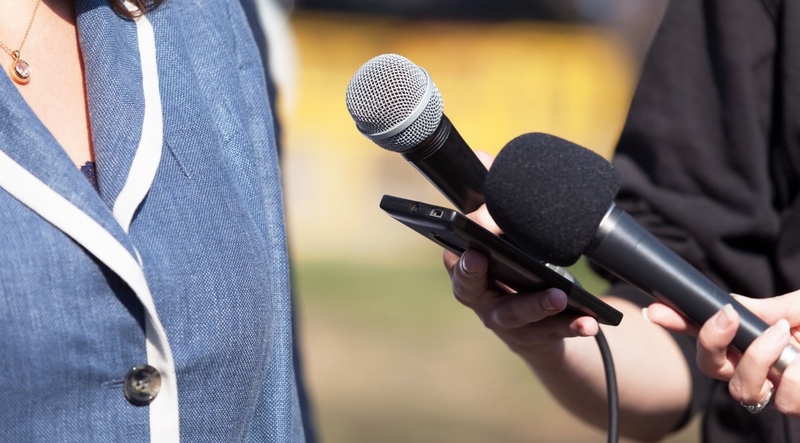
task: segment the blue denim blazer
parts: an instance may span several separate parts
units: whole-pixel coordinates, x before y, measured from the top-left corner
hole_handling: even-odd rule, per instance
[[[0,441],[41,441],[52,442],[303,441],[303,435],[292,366],[291,305],[281,189],[274,133],[261,61],[238,0],[170,0],[145,17],[130,21],[115,14],[104,0],[77,0],[78,33],[83,54],[99,191],[95,190],[25,103],[7,76],[0,77]],[[126,374],[135,365],[150,365],[161,375],[161,388],[148,406],[134,406],[122,392]]]

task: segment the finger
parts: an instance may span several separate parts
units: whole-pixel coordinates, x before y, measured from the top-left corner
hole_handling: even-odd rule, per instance
[[[475,153],[479,160],[486,168],[486,169],[490,169],[492,164],[494,160],[494,156],[484,151],[475,151]]]
[[[511,348],[518,351],[527,348],[533,348],[547,343],[558,344],[565,338],[578,337],[587,337],[596,335],[600,329],[596,319],[586,316],[576,317],[562,316],[553,316],[536,323],[530,323],[519,328],[500,331],[495,331]]]
[[[774,393],[773,404],[780,412],[796,417],[800,417],[800,359],[797,359],[787,367],[781,377]]]
[[[800,302],[800,290],[797,291],[768,299],[756,299],[736,294],[730,294],[747,309],[756,314],[769,324],[774,324],[781,319],[786,319],[789,323],[791,327],[792,344],[800,346],[800,314],[800,310],[794,309]]]
[[[725,305],[723,309],[719,311],[702,325],[698,335],[697,362],[700,370],[707,375],[722,380],[729,380],[732,376],[735,368],[728,356],[728,348],[739,326],[739,315],[730,305]]]
[[[451,279],[453,278],[454,269],[457,265],[460,258],[460,256],[453,253],[448,250],[443,250],[443,255],[442,257],[444,265]]]
[[[528,324],[538,322],[546,318],[559,313],[567,307],[567,295],[561,290],[553,288],[533,294],[510,294],[501,298],[495,306],[487,319],[487,328],[498,330],[507,330],[519,328]]]
[[[471,219],[489,231],[495,234],[499,235],[503,232],[497,225],[491,216],[485,204],[482,205],[476,210],[466,215]]]
[[[795,308],[800,302],[800,291],[793,292],[767,299],[757,299],[734,294],[733,295],[736,300],[748,309],[763,319],[769,324],[775,324],[781,319],[786,319],[790,325],[796,325],[800,324],[800,309]]]
[[[642,311],[646,319],[653,323],[671,331],[686,334],[697,335],[699,330],[697,326],[693,324],[675,310],[661,303],[653,303]]]
[[[743,354],[729,383],[729,390],[733,398],[746,404],[755,404],[763,401],[772,387],[772,383],[767,379],[772,365],[779,357],[789,341],[789,323],[785,320],[781,320],[765,331],[751,343]]]
[[[482,296],[486,296],[489,282],[487,273],[488,267],[488,259],[482,254],[473,250],[466,250],[457,261],[452,269],[452,284],[453,292],[457,299],[466,305],[471,306],[476,303]]]

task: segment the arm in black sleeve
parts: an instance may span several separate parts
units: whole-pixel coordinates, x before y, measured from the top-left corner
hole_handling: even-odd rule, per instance
[[[673,0],[669,6],[646,61],[613,162],[624,178],[617,203],[669,246],[724,287],[746,294],[774,295],[768,254],[779,225],[779,216],[773,206],[773,189],[770,174],[770,147],[776,39],[775,20],[761,1],[695,0]]]
[[[622,187],[616,203],[666,244],[725,289],[749,295],[768,296],[776,294],[771,256],[780,227],[780,216],[773,204],[775,190],[772,176],[771,141],[774,137],[776,61],[778,57],[778,9],[770,9],[767,2],[755,0],[672,0],[651,46],[613,161],[622,176]],[[694,391],[690,414],[702,407],[712,383],[696,370],[694,339],[675,335],[676,340],[683,350],[693,374]],[[611,292],[644,306],[654,301],[632,287],[616,281]]]

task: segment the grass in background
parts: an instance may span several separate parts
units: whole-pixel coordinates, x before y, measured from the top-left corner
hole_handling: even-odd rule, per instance
[[[424,260],[418,264],[392,264],[380,263],[374,265],[342,261],[332,262],[323,261],[298,263],[296,280],[305,301],[357,322],[363,322],[366,327],[378,324],[386,328],[407,328],[409,320],[416,318],[423,325],[441,327],[437,322],[449,322],[463,318],[462,308],[452,296],[449,279],[440,262]],[[576,265],[568,269],[589,292],[601,296],[609,285],[591,270],[582,258]]]
[[[524,363],[479,322],[472,312],[458,303],[452,296],[448,278],[439,260],[425,260],[416,263],[391,265],[342,262],[299,262],[294,268],[299,304],[300,336],[315,419],[323,443],[398,442],[436,442],[457,441],[467,443],[490,442],[495,443],[605,441],[605,433],[583,425],[560,408],[538,382]],[[605,290],[605,282],[591,273],[583,262],[570,269],[588,290],[597,294]],[[696,441],[691,434],[680,442]]]

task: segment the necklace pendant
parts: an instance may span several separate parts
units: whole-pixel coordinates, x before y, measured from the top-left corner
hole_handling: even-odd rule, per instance
[[[29,83],[32,72],[32,69],[28,63],[20,58],[19,51],[15,51],[11,54],[14,59],[9,70],[12,78],[16,83],[23,85]]]

